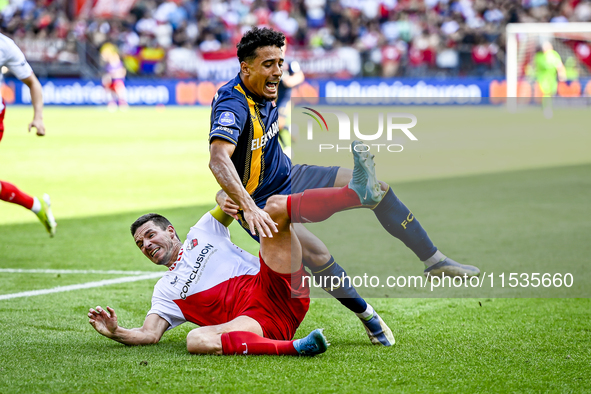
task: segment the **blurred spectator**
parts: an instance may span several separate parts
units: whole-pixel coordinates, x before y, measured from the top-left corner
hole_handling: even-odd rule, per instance
[[[217,40],[213,34],[209,33],[205,36],[205,39],[199,44],[199,48],[201,52],[211,52],[218,51],[221,47],[221,43]]]
[[[126,72],[124,65],[120,58],[117,47],[107,41],[100,49],[100,53],[103,63],[104,71],[105,71],[102,77],[102,83],[109,97],[108,105],[109,111],[114,112],[118,107],[123,110],[127,109],[126,92],[125,82]]]
[[[472,62],[476,69],[476,73],[479,75],[486,75],[494,69],[496,55],[498,51],[498,47],[493,43],[486,42],[483,36],[478,41],[477,45],[473,46],[472,51]]]
[[[402,57],[406,51],[406,46],[398,44],[399,45],[391,45],[387,44],[389,45],[384,45],[381,49],[381,54],[382,76],[387,78],[397,76]]]

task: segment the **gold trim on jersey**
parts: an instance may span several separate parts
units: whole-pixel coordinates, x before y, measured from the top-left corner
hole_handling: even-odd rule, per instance
[[[248,144],[246,150],[246,159],[244,175],[242,182],[247,192],[252,195],[259,185],[262,178],[262,174],[264,169],[263,152],[263,147],[252,150],[253,140],[259,141],[264,134],[264,129],[258,109],[258,104],[250,97],[245,92],[239,83],[234,88],[244,95],[248,103],[251,120],[251,128],[248,139]]]

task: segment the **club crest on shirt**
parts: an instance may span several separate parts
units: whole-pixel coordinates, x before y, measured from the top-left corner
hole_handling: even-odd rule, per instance
[[[227,126],[235,124],[235,115],[231,112],[223,112],[220,117],[218,122],[220,125]]]
[[[191,250],[198,245],[198,239],[195,238],[190,241],[188,247],[187,245],[187,250]]]

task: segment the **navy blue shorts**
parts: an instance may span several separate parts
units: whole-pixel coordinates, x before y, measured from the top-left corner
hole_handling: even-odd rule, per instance
[[[303,192],[304,190],[328,187],[333,187],[339,168],[338,166],[326,167],[311,165],[299,165],[293,165],[291,174],[292,178],[291,187],[291,194]]]
[[[336,179],[337,173],[340,167],[336,166],[327,167],[312,165],[298,164],[293,166],[292,165],[291,178],[291,182],[290,186],[286,187],[282,190],[278,190],[275,194],[280,195],[287,195],[302,192],[306,190],[328,187],[333,187]],[[239,222],[252,238],[259,242],[258,237],[251,234],[249,229],[247,229],[243,220],[239,220]],[[263,209],[266,204],[266,199],[256,201],[257,206],[262,209]],[[243,218],[240,211],[239,217]]]

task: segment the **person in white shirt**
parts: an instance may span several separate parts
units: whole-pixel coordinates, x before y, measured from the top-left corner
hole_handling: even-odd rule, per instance
[[[172,224],[164,217],[154,213],[141,216],[131,226],[131,232],[138,247],[152,263],[165,266],[169,269],[154,287],[151,307],[141,328],[128,329],[118,326],[115,309],[98,307],[88,310],[89,323],[102,335],[126,345],[141,345],[157,343],[165,332],[187,321],[200,325],[187,335],[187,350],[194,354],[260,354],[283,355],[314,355],[325,352],[328,344],[321,330],[317,329],[302,339],[292,340],[309,307],[309,288],[312,280],[302,266],[302,247],[291,227],[291,223],[316,222],[325,220],[335,213],[363,205],[364,195],[379,190],[379,183],[373,171],[361,172],[350,184],[341,188],[321,188],[290,195],[276,195],[269,198],[264,209],[277,227],[277,232],[261,238],[259,257],[255,257],[232,243],[227,227],[233,219],[218,206],[200,219],[190,230],[185,241],[181,242]],[[369,170],[373,169],[373,157],[365,151],[363,159],[364,166]],[[384,194],[378,192],[375,199],[379,202]]]
[[[29,133],[34,127],[38,136],[45,136],[45,126],[43,120],[43,105],[42,88],[31,67],[28,63],[23,53],[14,42],[13,40],[0,33],[0,67],[6,67],[20,80],[29,87],[31,94],[31,98],[34,114],[32,122],[28,126]],[[36,214],[52,238],[55,234],[57,225],[53,216],[51,209],[51,204],[49,195],[45,194],[40,198],[30,195],[22,191],[13,184],[5,181],[0,181],[0,200],[20,205]],[[4,118],[6,110],[6,106],[3,98],[0,107],[0,141],[2,140],[4,132]]]

